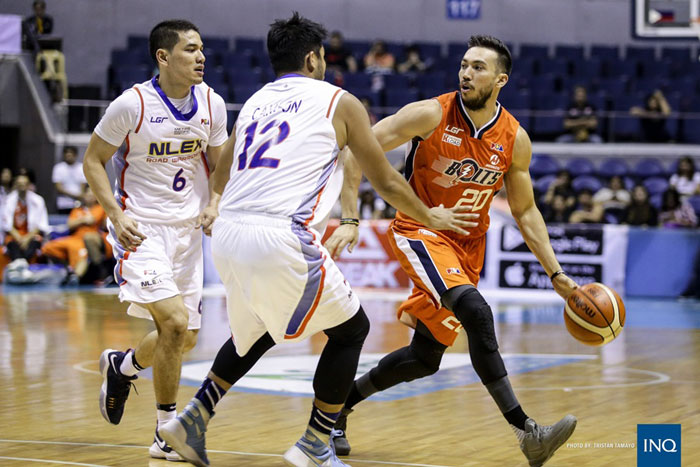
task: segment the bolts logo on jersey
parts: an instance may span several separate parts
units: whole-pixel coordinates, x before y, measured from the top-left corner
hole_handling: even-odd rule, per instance
[[[498,155],[494,154],[492,154],[490,158],[490,163],[493,165],[498,166],[499,162],[500,164],[500,159]]]
[[[149,149],[148,156],[162,156],[166,157],[171,156],[194,153],[202,150],[203,141],[200,139],[189,140],[181,141],[178,148],[178,142],[151,142],[149,145]]]
[[[486,168],[479,166],[475,160],[471,159],[466,159],[458,161],[438,155],[438,159],[433,162],[431,168],[440,174],[432,180],[433,182],[445,188],[448,188],[463,183],[473,183],[485,186],[493,186],[502,178],[503,172]]]

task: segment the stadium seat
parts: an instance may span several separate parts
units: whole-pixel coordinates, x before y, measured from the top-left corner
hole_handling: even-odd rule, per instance
[[[240,86],[247,85],[252,86],[257,85],[262,82],[260,70],[242,69],[233,67],[226,69],[227,82],[232,86]]]
[[[649,177],[661,177],[665,176],[665,172],[664,168],[660,162],[656,159],[650,158],[645,158],[636,163],[632,171],[633,175],[639,179],[645,179]]]
[[[587,175],[584,175],[576,177],[572,180],[572,187],[574,191],[578,192],[584,189],[588,189],[594,193],[601,189],[602,185],[601,181],[597,178],[593,176]]]
[[[363,58],[369,51],[371,47],[371,42],[367,41],[357,40],[347,40],[343,43],[348,48],[359,63],[363,63]]]
[[[228,51],[222,55],[221,59],[222,65],[227,70],[232,68],[239,69],[243,69],[247,70],[252,68],[252,63],[251,56],[242,52],[234,52]]]
[[[650,47],[629,46],[626,48],[625,55],[625,59],[634,59],[638,61],[648,62],[652,62],[656,61],[655,52],[654,48]]]
[[[549,47],[545,45],[527,44],[521,44],[519,52],[519,58],[547,59],[549,55]]]
[[[363,73],[344,73],[344,82],[346,87],[351,88],[349,87],[357,88],[366,87],[368,90],[371,86],[371,76],[367,74]]]
[[[402,74],[387,74],[383,76],[385,89],[408,89],[410,86],[410,81],[409,76]]]
[[[553,175],[557,174],[559,172],[560,168],[558,161],[549,155],[545,154],[533,154],[532,157],[529,169],[531,176],[538,179],[544,176]]]
[[[463,56],[467,49],[467,45],[466,42],[448,42],[447,55],[448,57]]]
[[[639,62],[635,59],[620,59],[616,60],[605,60],[603,70],[606,77],[614,79],[623,76],[630,78],[635,78],[638,76]]]
[[[129,35],[127,38],[127,47],[129,50],[142,51],[149,51],[149,38],[146,36],[137,36]]]
[[[202,42],[205,49],[209,49],[213,51],[218,54],[223,54],[229,50],[229,39],[224,37],[202,37]]]
[[[650,195],[662,193],[668,188],[669,184],[668,180],[666,178],[658,177],[649,177],[643,181],[643,184],[647,190]]]
[[[678,62],[686,64],[691,60],[690,53],[690,47],[662,47],[661,52],[661,59],[669,59],[675,62]]]
[[[588,81],[593,81],[599,79],[602,75],[602,60],[599,58],[591,58],[587,60],[576,60],[572,62],[572,78]]]
[[[555,46],[555,57],[572,61],[583,61],[584,57],[584,50],[583,46],[579,45],[565,45],[559,44]]]
[[[144,54],[134,50],[112,50],[111,55],[111,66],[116,69],[119,68],[147,64],[147,57],[144,57]]]
[[[609,96],[618,96],[622,95],[627,94],[629,86],[629,79],[625,76],[618,76],[620,77],[608,78],[602,78],[598,80],[597,90],[605,92]]]
[[[540,74],[551,74],[558,77],[565,77],[569,75],[569,63],[567,59],[539,59],[538,67]]]
[[[700,195],[694,195],[696,196],[692,196],[687,199],[688,203],[692,206],[697,216],[700,217]]]
[[[577,158],[573,158],[566,162],[565,168],[574,176],[594,175],[596,171],[594,165],[589,159],[579,157]]]
[[[414,45],[417,45],[419,49],[421,57],[424,61],[428,59],[434,62],[436,62],[440,59],[441,55],[441,51],[442,47],[440,43],[426,42],[418,42]]]
[[[431,87],[435,88],[436,87],[444,88],[446,84],[446,73],[441,71],[437,71],[433,72],[430,72],[419,74],[416,78],[415,82],[416,86],[420,89]]]
[[[592,45],[591,47],[590,56],[593,58],[597,58],[601,60],[615,60],[620,58],[620,51],[618,46],[600,45]]]
[[[114,82],[120,84],[122,89],[130,87],[134,84],[146,81],[150,76],[150,68],[144,65],[137,66],[131,66],[114,69]]]
[[[660,193],[649,197],[649,200],[650,204],[658,210],[660,210],[662,203],[662,193]]]
[[[241,104],[248,100],[254,93],[262,87],[261,85],[242,85],[238,86],[233,86],[233,102]]]
[[[609,178],[614,176],[618,176],[622,177],[626,176],[629,172],[629,168],[627,164],[624,159],[618,158],[608,158],[603,161],[597,171],[598,175],[602,177]]]
[[[417,101],[419,97],[418,91],[414,89],[386,89],[385,94],[385,102],[386,106],[391,107],[400,107],[412,102]]]
[[[537,179],[534,184],[534,188],[538,193],[543,194],[547,191],[549,186],[555,179],[557,175],[546,175]]]
[[[234,42],[234,48],[236,52],[249,54],[254,57],[262,57],[266,55],[265,45],[263,39],[249,38],[236,38]]]

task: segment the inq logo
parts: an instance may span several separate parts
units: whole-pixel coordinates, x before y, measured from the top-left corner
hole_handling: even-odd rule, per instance
[[[659,439],[644,439],[644,452],[662,452],[673,453],[678,452],[676,443],[674,439],[668,438],[663,440]]]
[[[637,428],[637,467],[656,467],[662,465],[665,467],[681,467],[681,424],[665,424],[647,425],[639,424]]]

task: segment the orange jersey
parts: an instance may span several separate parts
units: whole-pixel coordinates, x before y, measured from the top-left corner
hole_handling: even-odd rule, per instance
[[[472,212],[480,213],[479,226],[468,230],[471,238],[477,238],[485,234],[490,224],[489,209],[493,196],[503,187],[503,177],[511,165],[513,150],[519,122],[497,102],[495,116],[480,129],[476,129],[464,106],[459,91],[435,97],[443,109],[442,121],[428,139],[414,138],[407,152],[405,175],[418,197],[429,207],[439,206],[472,205]],[[419,225],[419,223],[403,213],[397,211],[396,220]],[[452,232],[445,233],[452,238],[463,238],[463,236]]]
[[[106,214],[101,205],[96,204],[91,207],[82,206],[72,209],[69,215],[69,220],[79,219],[88,215],[92,216],[94,222],[89,225],[79,225],[71,235],[82,238],[86,233],[97,232],[106,220]]]

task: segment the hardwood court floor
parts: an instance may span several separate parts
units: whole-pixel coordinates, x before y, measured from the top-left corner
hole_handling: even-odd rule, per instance
[[[526,412],[541,422],[552,423],[568,412],[579,417],[577,430],[548,466],[636,466],[636,430],[639,423],[682,423],[682,465],[700,465],[700,303],[692,302],[627,300],[628,325],[618,340],[601,349],[579,345],[565,332],[558,299],[522,300],[499,293],[487,294],[495,313],[500,344],[515,390]],[[114,295],[87,290],[4,289],[0,301],[0,465],[168,466],[173,464],[148,459],[155,421],[153,389],[148,373],[137,381],[138,396],[132,391],[121,425],[111,426],[101,418],[96,402],[102,378],[97,374],[97,358],[105,347],[124,349],[133,345],[151,328],[149,322],[128,317]],[[461,337],[443,362],[443,369],[433,377],[401,386],[381,401],[367,401],[359,405],[349,421],[349,436],[354,450],[348,462],[356,466],[522,466],[527,465],[509,428],[468,365],[466,337]],[[307,392],[314,365],[313,356],[320,352],[325,338],[318,336],[306,342],[273,348],[263,367],[244,386],[245,392],[230,392],[219,405],[208,431],[209,458],[214,466],[283,466],[280,455],[298,438],[308,419],[311,400],[307,397],[279,394],[282,389],[294,394]],[[228,332],[221,292],[213,291],[204,300],[204,321],[198,345],[187,357],[178,404],[184,407]],[[408,343],[411,332],[393,319],[399,294],[364,293],[359,292],[373,325],[364,350],[363,365],[369,367],[383,354]]]

